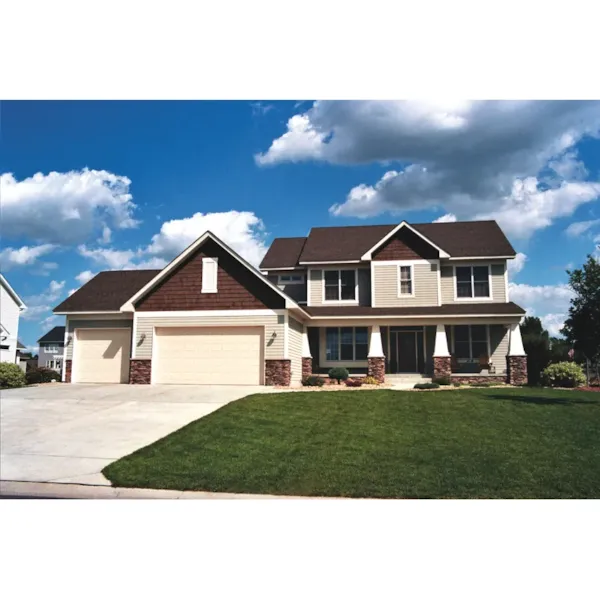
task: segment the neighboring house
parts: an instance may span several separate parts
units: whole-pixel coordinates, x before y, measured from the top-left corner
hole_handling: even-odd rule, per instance
[[[161,271],[106,271],[98,274],[54,310],[66,316],[64,380],[78,382],[184,383],[296,385],[309,373],[326,373],[332,366],[343,366],[358,375],[369,373],[383,382],[386,374],[419,373],[437,377],[447,376],[463,382],[483,378],[520,384],[526,382],[526,360],[518,324],[526,312],[508,299],[507,261],[515,257],[515,251],[495,221],[415,224],[402,223],[394,225],[313,228],[307,238],[280,238],[273,241],[258,271],[208,231]]]
[[[16,363],[16,355],[18,340],[19,317],[21,312],[27,308],[22,300],[10,285],[4,276],[0,273],[0,362],[5,362]]]
[[[65,326],[56,326],[38,340],[39,347],[38,362],[38,367],[46,367],[57,371],[62,372],[64,353]]]

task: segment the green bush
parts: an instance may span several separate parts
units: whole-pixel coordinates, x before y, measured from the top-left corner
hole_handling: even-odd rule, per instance
[[[355,379],[346,379],[344,384],[348,387],[360,387],[364,384],[363,383],[362,379],[359,378]]]
[[[316,375],[312,375],[304,378],[302,381],[302,386],[313,387],[322,387],[325,382],[323,378]]]
[[[51,369],[44,367],[39,367],[28,370],[25,376],[28,384],[47,383],[54,381],[61,382],[61,375],[57,372]]]
[[[380,385],[380,382],[375,378],[371,376],[365,376],[362,381],[364,385]]]
[[[472,387],[479,387],[477,388],[485,387],[489,387],[493,385],[495,385],[490,382],[481,382],[477,383],[473,383],[469,385]]]
[[[342,381],[348,379],[349,373],[347,369],[343,367],[335,367],[330,369],[328,374],[330,379],[336,379],[339,385]]]
[[[437,378],[433,378],[435,379],[431,380],[435,383],[439,384],[440,386],[444,386],[451,385],[451,381],[450,377],[441,377]]]
[[[25,375],[18,365],[10,363],[2,362],[0,365],[0,388],[16,388],[24,386],[26,383]]]
[[[432,382],[430,383],[419,383],[415,384],[413,389],[418,389],[422,390],[431,389],[437,389],[441,386],[437,383]]]
[[[452,383],[453,387],[458,388],[456,387],[461,387],[461,382],[456,381]]]
[[[545,385],[553,387],[562,387],[573,388],[584,384],[586,380],[582,367],[576,363],[572,362],[561,362],[552,364],[545,368],[542,374],[542,380]]]

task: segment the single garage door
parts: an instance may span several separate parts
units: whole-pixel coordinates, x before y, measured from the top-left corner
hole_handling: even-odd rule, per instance
[[[74,382],[79,383],[127,383],[128,379],[131,331],[130,329],[76,329],[75,336]]]
[[[202,327],[200,328],[156,328],[155,335],[153,357],[153,383],[174,384],[238,384],[261,385],[263,380],[263,327]]]

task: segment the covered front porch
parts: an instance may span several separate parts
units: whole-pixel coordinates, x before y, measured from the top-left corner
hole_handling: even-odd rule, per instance
[[[307,343],[305,347],[305,359],[311,359],[312,373],[326,375],[332,367],[339,366],[347,368],[351,375],[358,376],[369,374],[381,379],[388,375],[408,375],[419,374],[433,378],[447,377],[463,383],[471,383],[482,380],[502,382],[515,380],[511,375],[511,356],[525,359],[518,322],[500,322],[496,319],[467,321],[461,319],[447,323],[423,322],[419,323],[365,322],[359,324],[339,323],[328,323],[321,326],[308,326],[306,330]]]

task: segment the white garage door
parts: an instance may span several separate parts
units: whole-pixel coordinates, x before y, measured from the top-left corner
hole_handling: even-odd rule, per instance
[[[131,331],[130,329],[76,329],[75,334],[74,363],[73,367],[74,371],[73,378],[76,383],[126,383],[128,379]]]
[[[261,385],[263,380],[263,328],[249,327],[204,327],[200,328],[156,328],[152,365],[153,369],[153,383],[174,384],[238,384]]]

